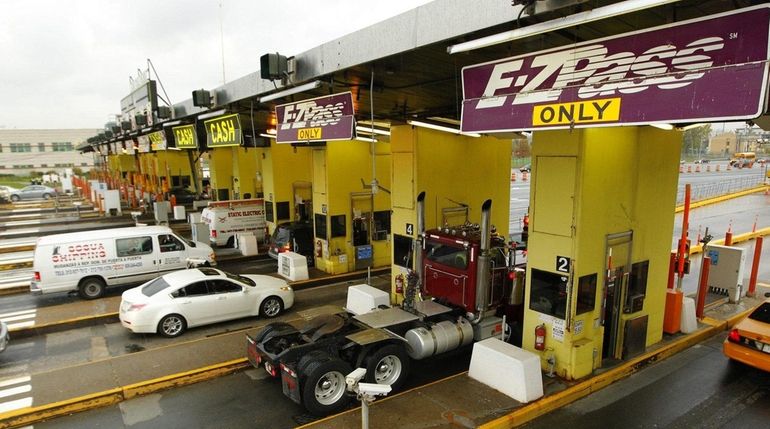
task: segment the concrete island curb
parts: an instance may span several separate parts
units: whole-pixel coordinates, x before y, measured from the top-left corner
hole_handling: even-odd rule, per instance
[[[240,370],[248,366],[247,358],[238,358],[230,361],[180,373],[128,385],[71,399],[41,406],[24,408],[0,414],[0,429],[16,427],[23,425],[28,425],[55,418],[112,405],[139,396],[145,395],[167,389],[192,384],[226,375]]]
[[[694,333],[683,337],[652,351],[630,360],[617,367],[585,380],[562,391],[546,397],[515,410],[509,414],[486,423],[479,426],[480,429],[491,429],[512,428],[533,420],[538,417],[569,404],[629,376],[651,364],[669,357],[704,340],[727,330],[753,310],[748,310],[731,317],[727,320],[718,320],[705,317],[701,322],[707,325]]]
[[[691,209],[722,202],[732,199],[764,191],[770,189],[770,186],[766,185],[760,185],[753,188],[719,196],[700,200],[692,202],[690,206]],[[681,213],[684,209],[684,205],[678,205],[675,209],[675,213]]]

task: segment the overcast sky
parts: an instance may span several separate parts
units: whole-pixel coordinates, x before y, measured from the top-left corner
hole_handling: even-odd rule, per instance
[[[0,13],[0,95],[0,128],[101,128],[120,111],[120,99],[129,94],[129,76],[136,76],[138,69],[146,69],[148,57],[152,62],[173,104],[188,99],[193,89],[218,87],[223,83],[222,48],[224,44],[224,71],[227,82],[259,70],[259,58],[263,53],[276,52],[290,56],[419,6],[429,0],[299,0],[285,1],[239,0],[26,0],[7,3]]]

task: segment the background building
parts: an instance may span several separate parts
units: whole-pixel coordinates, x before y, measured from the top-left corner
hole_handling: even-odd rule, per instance
[[[86,171],[94,167],[94,158],[92,153],[82,154],[74,149],[81,142],[102,130],[96,129],[0,129],[0,174],[26,175],[33,171],[43,172],[52,171],[59,172],[65,168],[79,168]]]

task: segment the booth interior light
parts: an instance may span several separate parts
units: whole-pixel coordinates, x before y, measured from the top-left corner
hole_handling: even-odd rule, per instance
[[[259,97],[259,102],[262,103],[284,97],[315,89],[321,86],[321,81],[316,80],[308,83],[293,87],[280,91],[265,96]]]
[[[375,142],[378,141],[372,138],[371,138],[359,136],[357,136],[356,135],[355,140],[357,140],[365,142]]]
[[[455,134],[473,137],[481,137],[481,135],[476,133],[463,133],[458,129],[440,125],[419,121],[411,120],[406,122],[410,125],[448,132]]]
[[[261,133],[259,135],[260,137],[276,139],[276,135],[275,134]]]
[[[658,128],[664,130],[673,130],[675,126],[669,123],[650,123],[649,125],[653,127]]]
[[[199,115],[197,120],[203,120],[220,116],[226,113],[226,109],[218,109],[220,110],[213,111]]]
[[[629,0],[552,20],[539,23],[461,43],[449,46],[447,50],[449,54],[460,53],[528,37],[605,19],[642,10],[677,2],[680,0]]]
[[[359,131],[369,134],[376,134],[380,135],[389,136],[391,135],[390,131],[386,130],[383,130],[371,127],[356,125],[356,130]]]

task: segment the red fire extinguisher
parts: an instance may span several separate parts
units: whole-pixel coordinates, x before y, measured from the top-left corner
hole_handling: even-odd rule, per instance
[[[541,351],[545,350],[545,341],[546,329],[544,324],[541,324],[535,327],[535,349]]]

